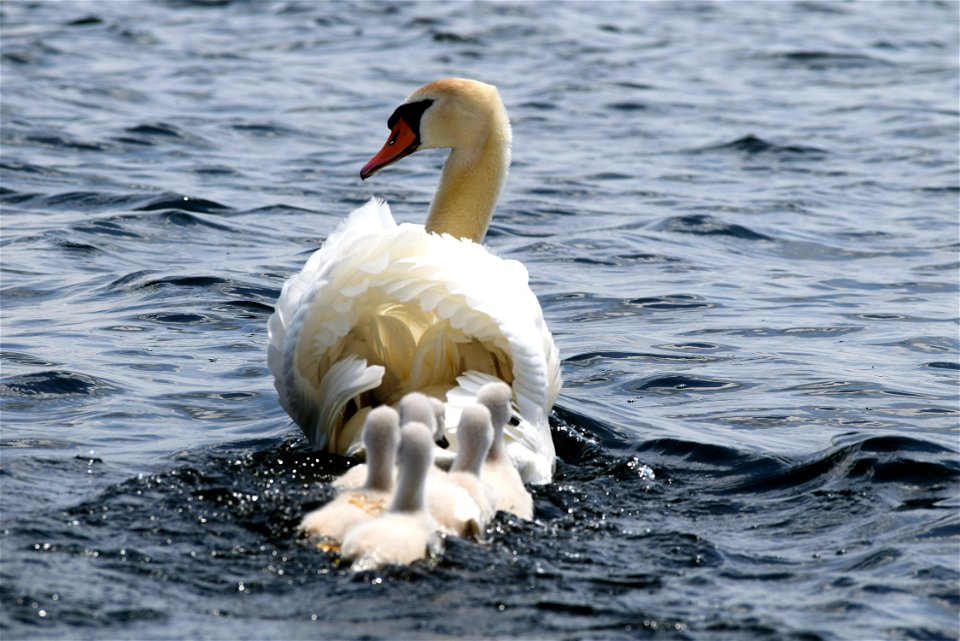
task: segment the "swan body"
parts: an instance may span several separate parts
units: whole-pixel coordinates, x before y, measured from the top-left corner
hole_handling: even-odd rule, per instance
[[[398,454],[399,473],[396,490],[389,511],[375,518],[359,523],[346,533],[341,548],[341,558],[353,562],[354,569],[368,569],[387,564],[408,564],[423,558],[436,551],[439,544],[436,534],[438,526],[426,508],[425,489],[427,474],[433,462],[433,450],[432,431],[425,425],[418,423],[409,423],[403,427]]]
[[[519,423],[506,431],[507,450],[526,482],[545,483],[551,479],[556,455],[547,418],[561,386],[558,353],[522,264],[495,256],[481,245],[509,165],[511,132],[506,113],[495,87],[471,80],[449,79],[431,83],[414,92],[391,117],[389,142],[360,172],[363,178],[421,148],[451,148],[426,224],[397,224],[385,202],[374,199],[351,213],[309,259],[301,271],[286,282],[269,323],[268,361],[282,405],[301,428],[313,447],[350,456],[361,449],[360,434],[367,413],[378,404],[395,404],[409,392],[421,392],[445,402],[443,427],[452,441],[460,413],[484,381],[501,380],[512,388],[512,413]]]
[[[400,435],[399,416],[391,407],[383,406],[368,412],[363,432],[363,438],[368,456],[368,463],[365,467],[366,482],[360,487],[340,492],[334,500],[321,508],[306,515],[299,526],[302,536],[321,537],[323,545],[338,544],[350,528],[383,512],[394,490],[394,468]]]

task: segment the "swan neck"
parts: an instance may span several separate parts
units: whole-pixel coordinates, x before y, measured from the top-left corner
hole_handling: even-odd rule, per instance
[[[507,174],[510,158],[510,133],[509,124],[495,122],[485,140],[471,148],[455,147],[446,160],[425,227],[429,233],[447,234],[479,243],[483,241]]]

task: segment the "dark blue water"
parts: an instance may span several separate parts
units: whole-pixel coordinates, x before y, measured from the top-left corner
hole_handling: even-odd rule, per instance
[[[2,432],[0,436],[0,635],[5,639],[507,638],[512,639],[956,639],[960,634],[960,445],[958,441],[958,110],[958,4],[876,2],[574,3],[54,2],[5,1],[1,6]],[[535,489],[536,523],[499,518],[485,545],[451,541],[437,563],[355,576],[293,536],[298,518],[333,495],[327,482],[348,463],[314,454],[278,405],[265,361],[266,322],[281,285],[352,207],[381,194],[401,219],[422,222],[444,155],[426,151],[362,184],[357,173],[386,137],[385,119],[400,100],[424,82],[452,74],[498,84],[515,126],[514,164],[487,243],[502,255],[524,261],[561,351],[565,381],[552,422],[560,459],[555,483]]]

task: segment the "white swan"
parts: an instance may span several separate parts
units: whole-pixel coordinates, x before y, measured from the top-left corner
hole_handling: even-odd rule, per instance
[[[359,570],[368,569],[387,564],[408,564],[438,551],[437,524],[426,508],[425,497],[426,476],[433,462],[433,448],[432,433],[427,426],[419,423],[409,423],[403,427],[398,454],[399,472],[396,490],[389,511],[375,518],[359,523],[346,533],[341,548],[341,558],[353,562],[353,568]]]
[[[384,511],[394,488],[394,469],[400,433],[398,412],[387,406],[383,406],[368,412],[363,432],[363,440],[367,452],[366,481],[362,486],[341,492],[333,501],[305,516],[298,529],[302,535],[322,537],[322,545],[328,547],[341,541],[348,530],[356,524],[378,515]]]
[[[496,513],[496,498],[492,489],[482,481],[479,475],[493,438],[493,431],[489,412],[483,405],[474,405],[463,409],[457,431],[459,449],[448,474],[435,475],[429,478],[427,489],[427,500],[428,508],[445,533],[463,537],[479,538]]]
[[[387,205],[375,199],[351,213],[298,273],[286,282],[269,323],[268,361],[282,405],[302,429],[314,448],[351,455],[359,448],[360,429],[371,406],[393,403],[412,390],[447,401],[445,428],[451,436],[461,408],[452,406],[450,398],[474,397],[478,381],[501,380],[511,385],[518,425],[507,430],[507,449],[527,482],[546,483],[552,476],[556,456],[547,419],[561,385],[558,354],[536,298],[528,286],[528,273],[519,262],[497,258],[481,245],[509,166],[511,128],[496,87],[472,80],[448,79],[431,83],[415,91],[389,118],[389,141],[361,170],[362,179],[421,148],[451,148],[425,226],[395,223]]]
[[[477,394],[477,402],[486,407],[490,413],[493,430],[493,439],[481,470],[481,478],[493,488],[497,498],[497,509],[511,513],[525,520],[533,520],[533,505],[532,496],[525,488],[522,480],[506,451],[503,436],[505,427],[511,416],[511,391],[508,385],[497,382],[484,385]]]

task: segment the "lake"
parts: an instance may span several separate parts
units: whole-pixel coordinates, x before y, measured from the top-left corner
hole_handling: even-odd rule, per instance
[[[0,459],[0,633],[6,639],[645,639],[748,640],[957,639],[960,635],[960,443],[958,437],[960,223],[958,9],[956,2],[276,2],[179,0],[126,2],[8,0],[1,5],[0,220],[2,349]],[[500,515],[482,544],[449,539],[442,557],[430,563],[355,574],[294,537],[299,518],[334,495],[329,481],[350,463],[313,452],[279,405],[266,364],[267,322],[283,283],[354,207],[382,195],[400,220],[423,222],[445,153],[423,152],[361,183],[358,170],[386,140],[388,115],[414,88],[446,75],[476,78],[498,86],[512,119],[514,142],[512,169],[486,241],[493,252],[524,263],[561,353],[565,383],[550,421],[559,457],[554,482],[534,488],[535,522]]]

